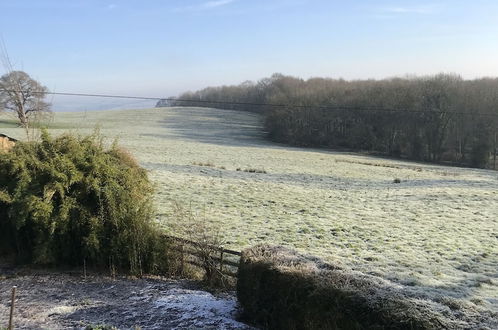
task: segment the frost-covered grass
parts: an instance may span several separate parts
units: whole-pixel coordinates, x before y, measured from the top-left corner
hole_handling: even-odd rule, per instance
[[[181,236],[182,231],[175,217],[175,203],[180,203],[206,221],[218,224],[229,247],[239,249],[261,242],[282,244],[364,272],[377,275],[434,295],[465,301],[498,311],[498,172],[483,170],[448,167],[378,158],[363,155],[281,146],[264,140],[257,115],[212,109],[186,108],[157,109],[56,114],[53,133],[70,130],[88,134],[98,123],[103,134],[111,138],[118,137],[121,144],[129,148],[149,171],[157,187],[158,220],[168,229]],[[0,128],[0,132],[21,139],[21,129]],[[267,173],[249,173],[243,169],[260,169]]]

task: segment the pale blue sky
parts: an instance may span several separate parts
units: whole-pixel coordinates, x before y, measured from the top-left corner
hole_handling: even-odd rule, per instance
[[[392,1],[258,0],[186,0],[182,1],[136,0],[65,0],[0,0],[0,31],[13,63],[19,69],[23,69],[54,91],[65,92],[114,93],[150,96],[166,96],[211,85],[231,84],[261,78],[278,72],[307,78],[313,76],[342,77],[348,79],[385,77],[408,74],[430,74],[440,72],[460,73],[465,77],[498,76],[498,1],[483,0],[469,1]]]

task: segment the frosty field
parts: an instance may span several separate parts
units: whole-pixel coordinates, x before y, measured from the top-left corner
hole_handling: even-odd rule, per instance
[[[282,146],[264,140],[258,115],[222,110],[194,108],[159,108],[155,109],[77,113],[56,113],[51,129],[55,135],[66,131],[89,133],[98,123],[103,134],[110,138],[119,138],[119,143],[131,150],[143,166],[147,168],[157,189],[156,196],[158,219],[165,228],[177,235],[183,235],[175,217],[175,206],[179,204],[195,213],[198,218],[218,225],[228,247],[238,249],[262,242],[285,245],[367,273],[381,276],[407,286],[408,290],[422,290],[435,298],[444,297],[480,308],[498,310],[498,171],[457,168],[391,160],[355,154]],[[0,117],[0,132],[21,139],[23,131]],[[243,172],[250,169],[267,172],[263,173]]]

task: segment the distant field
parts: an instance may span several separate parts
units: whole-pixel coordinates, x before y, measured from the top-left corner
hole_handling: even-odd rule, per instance
[[[405,285],[410,290],[422,290],[436,298],[440,295],[461,299],[481,307],[498,310],[498,172],[483,170],[447,167],[384,159],[354,154],[285,147],[264,141],[258,115],[221,110],[194,108],[163,108],[157,109],[56,114],[51,130],[55,133],[71,130],[80,133],[90,132],[98,123],[103,134],[111,138],[118,137],[121,144],[129,148],[150,172],[150,176],[157,186],[158,221],[178,235],[182,234],[175,224],[174,212],[175,203],[179,203],[207,221],[219,224],[227,246],[238,249],[262,242],[286,245],[370,274],[375,274]],[[0,132],[21,139],[23,132],[0,118]],[[257,170],[267,173],[250,173],[243,170]]]
[[[7,117],[1,117],[0,122],[0,129],[7,128],[13,128],[18,127],[17,122],[16,124],[15,120],[6,118]]]

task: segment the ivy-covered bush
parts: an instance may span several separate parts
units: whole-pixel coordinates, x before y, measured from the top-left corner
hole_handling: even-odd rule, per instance
[[[157,242],[157,232],[153,224],[152,187],[145,170],[141,168],[130,154],[114,144],[106,150],[98,133],[83,138],[68,134],[53,138],[44,130],[40,142],[18,142],[10,152],[0,154],[0,252],[4,255],[14,256],[17,262],[37,264],[68,265],[82,265],[84,261],[89,266],[102,267],[110,265],[119,269],[136,273],[140,271],[150,271],[154,265],[154,253]]]

